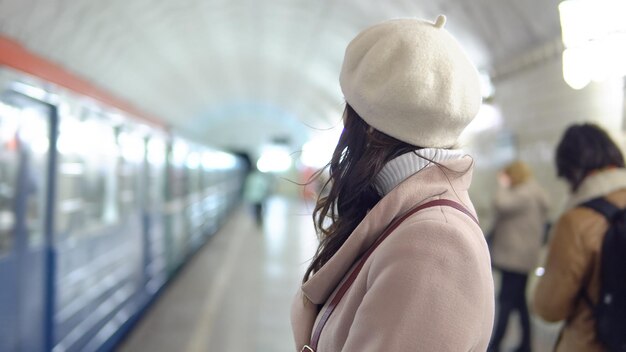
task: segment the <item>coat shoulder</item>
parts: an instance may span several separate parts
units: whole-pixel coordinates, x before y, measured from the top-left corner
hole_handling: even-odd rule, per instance
[[[374,263],[387,263],[391,261],[405,261],[417,263],[423,267],[430,265],[440,265],[453,266],[462,271],[467,270],[476,270],[476,266],[482,266],[489,261],[488,249],[483,235],[479,227],[472,220],[466,221],[463,217],[470,218],[454,209],[446,210],[431,214],[411,216],[383,241],[380,246],[373,254]]]
[[[580,234],[584,234],[589,226],[596,224],[604,219],[602,215],[591,209],[583,206],[577,206],[562,214],[557,223],[557,229],[568,229],[572,232]]]

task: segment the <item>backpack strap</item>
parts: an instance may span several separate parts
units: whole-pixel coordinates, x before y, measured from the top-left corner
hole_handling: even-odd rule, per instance
[[[609,223],[609,227],[612,221],[617,214],[622,210],[616,206],[602,197],[597,197],[581,204],[579,206],[591,209],[605,217]],[[588,305],[592,310],[595,308],[595,304],[592,301],[586,289],[583,287],[581,290],[581,297]]]
[[[596,198],[583,203],[579,206],[589,208],[604,216],[610,223],[614,217],[621,209],[619,208],[602,197]]]

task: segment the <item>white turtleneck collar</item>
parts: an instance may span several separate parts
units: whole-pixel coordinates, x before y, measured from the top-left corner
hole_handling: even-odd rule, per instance
[[[438,162],[442,162],[447,160],[460,159],[468,154],[461,150],[430,148],[426,148],[403,154],[393,159],[387,163],[376,177],[375,184],[377,190],[380,196],[384,196],[408,177],[418,172],[431,164],[431,161]]]

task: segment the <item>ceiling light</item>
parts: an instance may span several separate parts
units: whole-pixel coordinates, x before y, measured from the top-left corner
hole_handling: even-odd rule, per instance
[[[626,75],[626,23],[623,19],[623,15],[626,11],[626,1],[620,0],[569,0],[559,3],[559,9],[563,42],[566,48],[563,53],[563,74],[565,82],[575,89],[582,89],[591,81],[600,82],[611,78],[622,77]]]

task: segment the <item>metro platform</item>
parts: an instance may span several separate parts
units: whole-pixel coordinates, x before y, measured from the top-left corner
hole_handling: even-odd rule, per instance
[[[254,221],[252,210],[244,206],[239,207],[216,235],[191,259],[117,348],[118,352],[238,352],[247,351],[270,352],[291,352],[295,350],[290,328],[289,311],[293,295],[298,286],[309,259],[313,256],[317,243],[311,219],[313,204],[289,198],[273,197],[268,201],[263,225],[258,228]],[[545,323],[532,316],[533,342],[533,352],[550,352],[558,333],[558,325]],[[512,351],[518,341],[520,330],[514,313],[504,341],[504,351]],[[499,276],[495,271],[494,279],[498,288]]]

